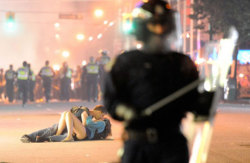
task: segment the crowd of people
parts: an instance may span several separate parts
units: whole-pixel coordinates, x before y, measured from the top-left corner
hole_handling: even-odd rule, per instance
[[[8,70],[4,71],[2,68],[0,71],[0,98],[5,100],[10,103],[14,102],[18,100],[22,100],[23,107],[28,101],[34,102],[39,101],[44,101],[48,102],[52,99],[56,99],[65,101],[69,101],[71,99],[78,99],[91,101],[95,102],[101,99],[101,94],[103,91],[103,81],[104,67],[110,60],[110,58],[107,51],[101,49],[100,54],[101,54],[98,58],[90,57],[86,65],[81,66],[77,66],[76,70],[71,69],[67,62],[63,62],[60,70],[54,70],[50,65],[49,60],[45,61],[45,64],[36,75],[32,69],[31,64],[24,61],[21,67],[16,70],[13,69],[13,65],[10,65]]]

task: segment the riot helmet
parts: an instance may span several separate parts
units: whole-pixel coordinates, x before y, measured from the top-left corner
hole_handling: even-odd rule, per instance
[[[177,12],[171,9],[169,3],[162,0],[148,0],[147,2],[143,3],[135,8],[132,12],[132,18],[133,30],[131,30],[130,34],[134,35],[138,41],[142,41],[146,46],[150,50],[155,51],[162,49],[170,49],[175,50],[180,49],[181,43],[180,37],[181,35],[180,24],[180,20],[179,16]]]

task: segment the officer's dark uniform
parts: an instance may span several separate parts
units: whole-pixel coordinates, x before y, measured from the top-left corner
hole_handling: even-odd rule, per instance
[[[23,67],[19,68],[17,71],[17,77],[18,83],[19,93],[21,94],[22,98],[22,102],[23,106],[26,104],[27,100],[28,89],[28,85],[29,69],[27,67],[27,63],[25,63],[27,62],[23,63]]]
[[[16,72],[11,68],[5,72],[6,87],[6,91],[9,103],[10,102],[14,101],[13,100],[14,94],[14,83],[16,75]]]
[[[30,69],[30,66],[29,68],[29,72],[28,85],[28,89],[29,99],[30,101],[34,101],[34,90],[36,82],[36,77],[33,71],[33,70]]]
[[[191,82],[198,79],[198,73],[194,64],[188,57],[180,53],[170,52],[167,54],[160,53],[156,54],[148,54],[138,51],[133,51],[122,54],[118,57],[111,71],[107,77],[105,92],[104,97],[105,101],[105,105],[112,117],[118,120],[123,120],[117,114],[116,109],[118,104],[123,104],[128,106],[138,113],[150,105],[158,101],[176,91]],[[188,162],[188,149],[186,139],[182,134],[179,127],[182,119],[187,111],[192,111],[193,107],[192,106],[193,99],[197,98],[197,92],[191,92],[186,95],[156,112],[152,116],[135,119],[126,126],[127,133],[131,134],[129,140],[125,141],[125,151],[122,162],[130,163],[133,162],[158,162],[170,160],[174,162]],[[147,134],[151,129],[155,130],[156,140],[148,140]]]
[[[87,68],[83,71],[86,73],[87,87],[87,91],[88,101],[93,100],[95,102],[97,101],[98,89],[98,84],[97,86],[98,82],[99,72],[99,68],[98,64],[94,62],[91,62],[87,64],[85,68]]]
[[[169,50],[170,45],[164,43],[172,41],[167,38],[175,29],[173,15],[173,11],[169,9],[169,4],[162,0],[150,0],[143,4],[137,18],[133,22],[138,29],[133,33],[139,41],[143,41],[144,45],[144,49],[125,52],[118,56],[110,71],[106,76],[104,96],[104,104],[111,116],[116,120],[125,121],[125,129],[124,152],[120,162],[127,163],[188,163],[189,159],[189,155],[187,141],[180,129],[181,121],[186,112],[201,112],[196,102],[200,98],[197,89],[192,89],[189,92],[165,105],[161,106],[155,111],[148,115],[143,114],[145,109],[185,87],[191,83],[199,82],[199,78],[197,69],[195,65],[189,57],[180,53]],[[204,111],[204,115],[208,113]]]
[[[52,68],[48,66],[44,66],[44,68],[43,66],[39,73],[39,76],[42,78],[43,82],[44,92],[46,100],[46,102],[49,102],[50,98],[50,94],[51,90],[52,79],[55,75],[55,74]]]
[[[72,70],[67,66],[66,66],[62,67],[62,68],[60,72],[60,88],[61,100],[65,100],[69,101],[70,97],[71,81],[72,74]]]
[[[105,69],[105,65],[109,63],[110,61],[110,57],[108,56],[106,51],[103,51],[101,52],[102,56],[98,59],[99,69],[100,73],[98,74],[100,74],[99,83],[102,93],[104,92],[104,79]]]

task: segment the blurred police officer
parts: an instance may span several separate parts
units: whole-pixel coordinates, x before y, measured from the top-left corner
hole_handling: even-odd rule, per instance
[[[87,91],[88,101],[94,100],[92,101],[96,102],[97,101],[98,91],[98,85],[99,71],[100,73],[99,69],[99,66],[95,61],[93,56],[92,55],[89,59],[89,63],[86,66],[84,71],[86,75],[87,85]]]
[[[61,100],[64,100],[69,101],[70,97],[71,82],[72,72],[72,71],[68,66],[67,62],[64,62],[62,68],[60,70],[60,88]]]
[[[135,28],[132,32],[136,37],[136,39],[143,42],[143,50],[133,50],[125,52],[118,56],[106,78],[104,97],[104,102],[111,116],[117,120],[125,121],[124,151],[121,162],[126,163],[164,163],[188,163],[189,159],[189,155],[187,141],[180,129],[181,120],[185,117],[185,112],[198,112],[195,102],[198,97],[197,89],[192,88],[189,92],[185,93],[180,97],[172,95],[176,92],[189,85],[199,83],[198,72],[195,65],[189,57],[181,53],[175,52],[171,48],[178,45],[178,40],[179,36],[175,33],[177,28],[175,20],[175,12],[171,10],[169,4],[162,0],[149,0],[134,10],[133,17],[133,21]],[[162,104],[162,99],[172,96],[166,99],[172,102]]]
[[[25,61],[23,62],[23,66],[18,69],[17,72],[18,87],[19,91],[20,94],[19,94],[22,98],[22,103],[23,107],[25,105],[27,101],[28,87],[28,86],[29,70],[27,66],[27,62]]]
[[[97,59],[97,63],[99,64],[99,72],[100,70],[99,75],[100,73],[99,82],[99,83],[101,90],[102,94],[104,91],[104,81],[105,65],[107,65],[110,61],[110,57],[108,55],[108,51],[105,50],[101,50],[98,52],[102,55]]]
[[[28,94],[29,100],[33,102],[34,100],[34,90],[36,82],[36,77],[34,72],[31,68],[31,64],[27,64],[27,66],[29,70],[28,85]]]
[[[51,89],[52,81],[53,77],[55,76],[55,72],[53,70],[49,65],[49,61],[47,61],[49,60],[45,61],[45,66],[41,68],[41,70],[39,72],[39,76],[42,78],[44,90],[44,94],[46,99],[46,102],[49,102],[50,98]]]
[[[8,98],[9,103],[10,102],[13,102],[14,92],[14,82],[16,77],[16,73],[13,69],[13,65],[10,65],[8,70],[5,72],[6,88],[6,94]]]

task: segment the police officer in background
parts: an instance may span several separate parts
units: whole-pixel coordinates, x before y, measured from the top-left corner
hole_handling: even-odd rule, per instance
[[[71,82],[72,72],[72,71],[68,66],[67,62],[63,62],[63,65],[61,69],[60,70],[60,88],[61,100],[64,100],[69,101],[70,97]]]
[[[104,91],[104,81],[105,65],[107,65],[110,61],[110,57],[108,55],[108,51],[104,50],[100,50],[99,52],[101,55],[101,56],[97,58],[97,62],[99,65],[99,69],[100,73],[98,74],[100,74],[99,83],[101,90],[102,94]]]
[[[52,80],[55,75],[55,73],[51,67],[49,65],[49,61],[47,61],[49,60],[45,61],[45,66],[41,68],[41,70],[39,72],[39,76],[42,78],[44,90],[44,94],[46,99],[46,102],[49,102],[50,98],[51,88]]]
[[[175,32],[177,28],[175,20],[176,13],[171,9],[168,3],[162,0],[150,0],[144,3],[140,7],[135,9],[133,21],[135,28],[132,32],[136,37],[137,40],[142,41],[144,45],[142,50],[134,50],[125,52],[117,57],[115,62],[110,71],[105,78],[104,104],[113,118],[125,122],[124,143],[124,151],[120,162],[127,163],[157,163],[161,162],[168,163],[189,163],[189,154],[187,140],[181,131],[181,121],[185,116],[186,112],[201,113],[208,115],[208,110],[198,106],[199,94],[197,90],[199,79],[199,75],[196,67],[193,61],[186,55],[174,51],[171,48],[178,44],[177,39],[175,45],[175,39],[181,36],[176,36]],[[177,91],[183,91],[187,86],[190,91],[186,92],[179,97],[173,95]],[[167,97],[168,102],[162,105],[162,100]],[[197,86],[190,89],[190,84]],[[202,100],[206,101],[206,98]]]
[[[90,102],[92,99],[94,103],[95,102],[97,101],[98,91],[98,81],[100,70],[99,71],[99,66],[95,61],[93,56],[92,55],[89,59],[89,63],[84,68],[83,72],[86,74],[87,90],[88,101]]]
[[[28,64],[27,66],[29,70],[28,85],[28,90],[29,100],[33,102],[34,100],[34,90],[36,82],[36,77],[32,69],[31,68],[31,64]]]
[[[28,87],[28,86],[29,70],[27,66],[27,62],[25,61],[23,61],[23,66],[18,69],[17,72],[17,76],[18,84],[19,94],[22,98],[22,105],[24,108],[24,104],[25,105],[27,101]]]
[[[5,85],[6,90],[6,94],[8,98],[8,100],[10,103],[13,102],[14,92],[14,84],[16,76],[16,72],[13,69],[13,65],[9,65],[9,68],[5,73],[6,87]]]

